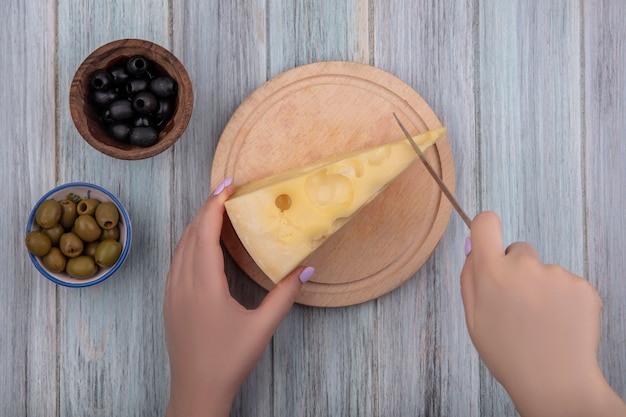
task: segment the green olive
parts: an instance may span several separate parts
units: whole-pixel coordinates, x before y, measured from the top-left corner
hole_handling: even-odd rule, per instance
[[[122,250],[122,245],[118,242],[114,240],[110,239],[106,239],[99,244],[96,250],[95,256],[94,256],[96,264],[102,267],[109,267],[115,264],[119,258]]]
[[[40,231],[32,231],[27,234],[25,239],[25,243],[27,248],[33,255],[38,256],[45,256],[51,249],[52,245],[50,239],[47,235]]]
[[[120,234],[119,226],[116,226],[112,228],[107,230],[108,229],[103,229],[100,238],[100,240],[111,239],[115,240],[119,240]]]
[[[70,258],[74,258],[79,256],[82,252],[84,247],[83,241],[75,234],[71,232],[63,234],[60,239],[59,248],[64,255]]]
[[[95,241],[87,244],[83,250],[82,254],[85,255],[89,256],[94,257],[97,248],[100,243],[99,241]]]
[[[99,239],[101,234],[101,230],[96,221],[95,218],[89,215],[84,214],[78,216],[74,224],[74,233],[84,241],[87,242],[92,242]]]
[[[58,246],[59,242],[61,236],[65,231],[64,227],[59,223],[56,224],[56,225],[50,228],[48,228],[42,229],[42,232],[48,236],[50,238],[52,246]]]
[[[105,202],[98,205],[95,212],[95,216],[96,220],[100,227],[107,230],[111,229],[117,225],[119,220],[119,212],[116,205],[111,202]]]
[[[46,200],[40,204],[36,211],[35,215],[35,219],[38,225],[44,228],[49,228],[53,227],[57,223],[58,223],[61,217],[61,206],[57,201],[53,200]]]
[[[58,247],[52,247],[50,251],[47,255],[43,256],[42,260],[43,264],[49,271],[57,273],[63,272],[65,269],[67,260]]]
[[[66,266],[66,272],[71,276],[78,279],[87,279],[93,277],[97,273],[98,269],[93,257],[82,255],[77,257],[68,259]]]
[[[94,199],[84,199],[77,203],[77,211],[78,215],[88,214],[93,216],[95,212],[97,207],[100,203],[98,200]]]
[[[75,202],[70,200],[63,200],[59,203],[62,210],[62,215],[60,221],[63,227],[67,230],[71,229],[76,219],[77,215],[77,206]]]

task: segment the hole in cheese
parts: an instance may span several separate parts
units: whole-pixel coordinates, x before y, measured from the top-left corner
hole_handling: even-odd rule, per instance
[[[371,166],[375,166],[382,165],[385,160],[391,156],[391,146],[382,146],[368,153],[367,158],[368,162]]]
[[[341,205],[347,205],[353,200],[353,185],[351,180],[345,176],[340,174],[329,174],[325,168],[311,175],[306,179],[305,186],[305,192],[311,203],[320,208],[329,208]]]
[[[275,206],[282,211],[290,210],[288,209],[291,207],[292,203],[291,197],[287,194],[282,194],[278,196],[277,196],[275,200]]]

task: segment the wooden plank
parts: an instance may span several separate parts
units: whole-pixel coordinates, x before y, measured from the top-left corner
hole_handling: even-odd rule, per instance
[[[295,306],[279,328],[273,340],[273,415],[307,416],[352,415],[366,416],[375,415],[378,395],[376,384],[375,301],[348,308],[325,309]],[[273,77],[296,66],[323,60],[345,60],[369,63],[369,27],[368,2],[364,0],[336,1],[280,1],[268,2],[268,76]]]
[[[174,52],[186,67],[192,80],[195,97],[194,111],[188,129],[174,149],[173,200],[176,206],[171,218],[172,228],[172,247],[176,244],[186,226],[210,193],[210,172],[215,148],[226,123],[239,104],[266,80],[266,23],[265,2],[261,0],[246,2],[221,1],[217,2],[182,1],[175,1],[173,7],[173,38]],[[231,416],[271,416],[272,359],[271,352],[268,348],[249,377],[244,383],[235,399]],[[246,307],[256,307],[264,297],[265,291],[242,273],[226,252],[225,265],[233,296]]]
[[[342,60],[369,63],[371,58],[369,37],[371,18],[369,14],[369,4],[367,0],[331,1],[323,1],[319,0],[307,1],[300,0],[291,2],[281,1],[269,3],[268,52],[268,63],[269,77],[272,78],[289,69],[309,63],[330,60]]]
[[[469,230],[454,212],[443,239],[428,262],[404,286],[379,300],[377,314],[379,401],[379,414],[400,416],[454,415],[479,416],[479,362],[466,331],[459,281],[460,271],[464,262],[463,245]],[[456,195],[463,207],[471,214],[476,213],[476,145],[473,32],[475,22],[472,5],[465,2],[428,2],[374,1],[374,62],[376,66],[390,71],[411,85],[428,102],[447,128],[456,170]]]
[[[171,227],[168,219],[172,217],[171,183],[171,150],[150,159],[138,161],[122,161],[100,154],[81,139],[71,121],[68,105],[69,86],[75,69],[92,50],[111,40],[132,37],[150,40],[169,48],[169,2],[165,0],[126,1],[88,3],[69,1],[58,1],[58,52],[59,182],[84,181],[96,183],[113,192],[125,205],[131,217],[133,229],[132,249],[126,263],[114,277],[97,286],[79,290],[59,288],[59,394],[61,415],[109,416],[114,415],[164,415],[167,397],[167,358],[160,316],[165,276],[171,255]]]
[[[626,182],[626,144],[623,137],[626,130],[626,29],[622,21],[626,15],[626,3],[596,0],[584,3],[584,98],[585,178],[587,226],[586,248],[588,260],[588,273],[590,281],[596,286],[604,302],[602,317],[602,332],[599,358],[602,369],[610,385],[626,402],[626,312],[624,308],[626,301],[626,287],[624,281],[626,238],[626,217],[623,209],[626,205],[626,194],[623,187]]]
[[[54,415],[58,406],[56,370],[56,286],[47,280],[32,266],[23,242],[26,223],[32,207],[46,191],[54,187],[56,177],[55,160],[55,141],[54,2],[44,0],[28,2],[13,0],[3,3],[3,11],[0,15],[0,25],[4,28],[0,45],[0,72],[6,80],[0,84],[1,109],[0,126],[3,136],[0,160],[0,193],[4,201],[4,214],[0,219],[0,228],[7,237],[0,242],[0,250],[3,255],[3,275],[0,281],[0,415]]]
[[[274,415],[315,416],[377,416],[378,397],[376,364],[377,354],[375,321],[376,301],[349,307],[332,308],[315,308],[296,305],[278,329],[273,346],[274,372]]]
[[[581,28],[579,3],[570,1],[534,2],[489,0],[479,2],[478,64],[479,72],[478,96],[479,132],[479,199],[481,209],[496,211],[502,219],[505,245],[521,239],[536,246],[543,262],[557,263],[577,274],[584,273],[584,223],[582,170],[581,166],[582,138],[581,133],[580,50]],[[484,369],[482,375],[481,416],[516,415],[512,403],[502,388]]]

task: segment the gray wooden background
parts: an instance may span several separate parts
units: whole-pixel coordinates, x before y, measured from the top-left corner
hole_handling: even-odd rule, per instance
[[[619,0],[218,0],[208,1],[176,0],[3,0],[0,18],[0,192],[4,214],[0,216],[2,271],[0,282],[0,416],[157,416],[165,413],[169,384],[161,311],[165,276],[173,248],[186,225],[209,193],[209,173],[217,139],[235,108],[263,82],[295,66],[323,60],[348,60],[370,64],[396,74],[420,92],[447,127],[454,156],[458,199],[470,214],[492,209],[502,216],[507,244],[522,239],[536,245],[545,262],[558,263],[592,281],[604,299],[600,361],[609,383],[626,399],[626,134],[626,2]],[[433,257],[408,283],[379,299],[353,307],[325,309],[296,306],[281,325],[266,352],[236,398],[232,416],[513,416],[517,414],[506,394],[481,363],[466,333],[459,287],[466,227],[455,214]],[[82,141],[71,121],[68,104],[69,85],[76,67],[94,49],[111,40],[127,37],[147,38],[172,50],[188,69],[195,89],[195,110],[187,132],[173,149],[147,160],[128,162],[102,155]],[[61,288],[42,278],[31,265],[22,242],[26,220],[32,205],[51,187],[71,181],[95,182],[116,193],[130,211],[135,232],[131,254],[119,275],[103,284],[84,290]],[[248,306],[256,305],[265,294],[226,259],[234,295]]]

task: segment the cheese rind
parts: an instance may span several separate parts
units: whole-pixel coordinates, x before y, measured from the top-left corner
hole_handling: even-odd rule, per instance
[[[242,185],[224,204],[232,224],[244,247],[263,272],[275,283],[280,281],[330,236],[348,221],[351,216],[380,193],[388,183],[405,170],[418,157],[407,139],[320,160],[307,165]],[[445,134],[446,128],[438,128],[413,137],[423,152]]]

